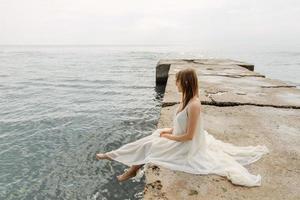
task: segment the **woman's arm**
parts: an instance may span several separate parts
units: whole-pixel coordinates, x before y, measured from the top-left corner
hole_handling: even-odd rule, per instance
[[[200,116],[200,103],[196,102],[192,102],[189,107],[188,109],[189,117],[188,116],[187,132],[184,134],[177,135],[169,134],[161,134],[161,137],[165,137],[169,139],[181,142],[192,140],[193,137],[197,126],[198,119]]]
[[[172,128],[163,128],[161,132],[160,131],[160,135],[165,134],[172,134],[173,130],[173,126]]]
[[[168,138],[168,139],[177,141],[182,142],[188,141],[192,139],[193,138],[190,138],[187,134],[175,135],[167,133],[163,134],[160,136],[163,137]]]

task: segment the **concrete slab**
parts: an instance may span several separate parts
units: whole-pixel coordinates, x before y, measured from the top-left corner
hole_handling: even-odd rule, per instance
[[[209,65],[205,64],[189,63],[180,64],[178,63],[174,63],[169,71],[169,75],[174,74],[175,75],[177,71],[184,68],[189,67],[195,68],[197,72],[200,76],[226,76],[236,78],[247,76],[266,77],[256,72],[250,71],[248,69],[235,65],[225,65],[221,64]]]
[[[162,60],[157,64],[164,70],[164,78],[166,86],[158,128],[171,127],[176,105],[180,102],[180,97],[175,84],[175,74],[178,70],[193,66],[197,71],[199,82],[205,129],[218,139],[241,146],[262,144],[267,146],[271,152],[258,161],[246,167],[254,174],[262,174],[262,186],[251,188],[233,185],[225,178],[215,175],[195,175],[177,171],[173,171],[157,165],[149,164],[146,170],[146,183],[144,193],[144,199],[193,199],[206,200],[232,199],[289,200],[300,199],[300,147],[300,90],[293,86],[278,80],[269,79],[253,71],[254,66],[247,63],[226,59],[175,59],[171,60]]]
[[[278,80],[273,80],[268,78],[256,77],[248,77],[236,78],[215,76],[211,76],[208,78],[203,76],[199,76],[199,80],[200,84],[204,88],[205,96],[209,97],[214,103],[214,104],[222,106],[227,105],[242,105],[246,104],[250,105],[267,106],[281,107],[294,108],[300,108],[300,90],[294,86],[290,85]]]
[[[176,171],[172,171],[163,167],[152,164],[149,165],[146,171],[146,184],[144,194],[144,199],[192,199],[203,200],[236,199],[285,200],[293,200],[300,199],[300,181],[299,177],[300,171],[300,139],[299,135],[300,125],[300,109],[288,109],[268,107],[246,106],[223,107],[203,105],[204,116],[204,121],[205,129],[211,134],[218,139],[238,145],[255,145],[262,144],[267,146],[271,152],[258,161],[247,166],[250,172],[254,174],[261,174],[262,178],[262,186],[251,188],[233,185],[225,178],[215,175],[197,175]],[[158,128],[169,127],[173,126],[171,117],[177,105],[162,108]]]
[[[209,66],[201,64],[171,64],[169,71],[168,78],[163,101],[163,107],[177,103],[180,101],[180,93],[178,93],[175,83],[175,76],[176,72],[187,67],[191,67],[196,69],[198,75],[202,104],[213,104],[222,106],[235,105],[249,105],[268,106],[294,108],[300,108],[300,90],[296,88],[296,86],[288,84],[282,81],[267,78],[257,73],[250,71],[238,66],[230,65],[226,66],[222,64]]]
[[[239,61],[237,61],[229,59],[164,59],[159,61],[156,67],[156,84],[160,85],[161,84],[165,85],[168,77],[168,75],[170,66],[174,64],[189,65],[195,64],[200,65],[212,65],[216,66],[218,65],[227,66],[235,66],[235,67],[239,66],[248,70],[254,71],[254,65],[247,63]]]

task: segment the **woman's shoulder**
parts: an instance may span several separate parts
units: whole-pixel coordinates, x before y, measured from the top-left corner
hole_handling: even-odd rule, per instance
[[[192,108],[201,108],[201,102],[199,98],[197,97],[198,98],[194,98],[190,100],[189,107]]]
[[[200,113],[201,109],[201,102],[199,98],[194,98],[196,99],[191,99],[191,100],[188,107],[188,111],[189,113],[193,112],[197,113],[198,110]]]

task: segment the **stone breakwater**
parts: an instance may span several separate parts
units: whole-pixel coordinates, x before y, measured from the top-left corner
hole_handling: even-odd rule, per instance
[[[238,61],[226,59],[177,59],[173,60],[160,60],[156,67],[156,83],[165,85],[165,90],[160,117],[157,128],[172,127],[172,114],[180,101],[180,97],[175,84],[175,73],[179,70],[189,67],[195,68],[198,75],[202,108],[204,112],[204,128],[218,139],[238,145],[244,146],[249,145],[265,145],[269,148],[270,152],[254,163],[245,167],[253,174],[260,174],[262,178],[262,186],[251,188],[233,185],[226,178],[215,175],[196,175],[178,171],[173,171],[160,166],[149,163],[146,167],[145,172],[146,182],[144,190],[144,199],[168,199],[172,200],[181,199],[209,200],[230,199],[249,199],[296,200],[300,199],[300,100],[300,90],[294,86],[278,80],[270,79],[254,71],[254,65]]]

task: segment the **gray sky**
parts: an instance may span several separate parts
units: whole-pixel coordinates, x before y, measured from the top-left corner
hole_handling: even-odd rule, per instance
[[[0,44],[121,44],[143,44],[160,45],[179,44],[196,45],[231,48],[240,47],[277,47],[289,49],[300,46],[300,0],[294,0],[180,0],[111,0],[107,1],[97,0],[0,0]]]

